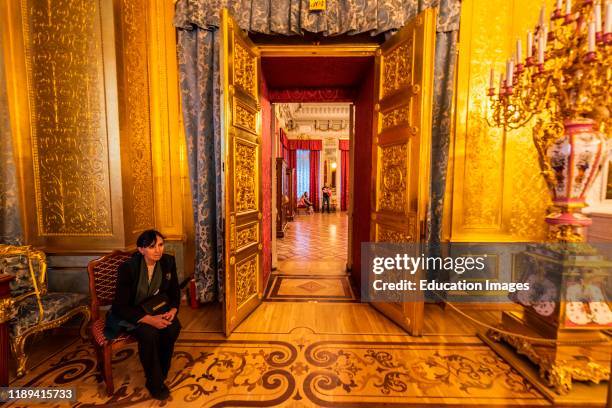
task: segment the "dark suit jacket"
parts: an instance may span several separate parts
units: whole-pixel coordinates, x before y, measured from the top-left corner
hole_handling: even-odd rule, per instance
[[[116,317],[136,325],[140,319],[147,314],[135,302],[140,271],[140,263],[143,259],[143,255],[137,252],[131,259],[125,262],[119,267],[116,291],[111,310]],[[170,308],[174,307],[178,310],[180,302],[180,292],[176,268],[175,258],[171,255],[163,254],[159,262],[162,273],[162,279],[158,293],[168,296],[170,304]]]

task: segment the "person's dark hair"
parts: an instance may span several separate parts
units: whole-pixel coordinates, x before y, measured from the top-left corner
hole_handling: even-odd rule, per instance
[[[157,237],[160,237],[163,241],[165,238],[159,231],[153,229],[147,230],[140,234],[140,235],[137,239],[136,243],[137,247],[144,248],[148,247],[152,245],[157,241]]]

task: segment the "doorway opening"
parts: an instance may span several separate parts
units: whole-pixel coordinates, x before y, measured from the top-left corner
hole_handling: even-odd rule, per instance
[[[279,56],[269,57],[263,56],[261,61],[262,87],[262,99],[270,103],[270,115],[263,114],[263,138],[268,128],[272,144],[269,159],[270,167],[271,268],[272,272],[265,280],[266,288],[264,297],[265,301],[358,302],[360,297],[359,246],[370,239],[369,219],[371,196],[371,153],[374,106],[374,56],[305,56],[295,57]],[[266,116],[270,118],[270,123],[266,123]]]
[[[276,226],[274,236],[276,240],[276,269],[272,274],[265,300],[348,302],[356,301],[358,297],[351,285],[347,269],[348,255],[348,213],[350,201],[350,146],[353,121],[353,103],[282,103],[274,105],[275,120],[279,121],[278,148],[275,171],[276,187],[272,201],[276,204]]]

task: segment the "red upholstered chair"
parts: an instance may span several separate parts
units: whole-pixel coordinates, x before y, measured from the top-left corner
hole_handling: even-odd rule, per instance
[[[104,330],[105,320],[100,317],[100,307],[111,305],[115,296],[116,284],[119,266],[131,257],[131,253],[115,251],[110,254],[106,255],[101,258],[89,262],[88,267],[91,301],[92,323],[90,328],[92,336],[92,342],[95,349],[98,361],[98,366],[102,373],[107,389],[108,395],[112,395],[114,391],[111,360],[114,351],[136,341],[133,337],[127,334],[121,334],[118,338],[111,340],[106,339],[104,335]]]

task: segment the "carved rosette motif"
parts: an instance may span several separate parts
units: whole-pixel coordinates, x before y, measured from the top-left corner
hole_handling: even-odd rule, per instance
[[[122,124],[126,130],[129,147],[129,164],[131,168],[131,187],[130,192],[132,200],[133,226],[134,231],[144,230],[152,226],[153,214],[153,191],[152,162],[150,136],[148,72],[147,63],[147,31],[143,29],[142,23],[146,18],[146,1],[123,0],[122,5],[122,24],[123,42],[122,47],[124,62],[123,66],[124,82],[123,93],[121,97],[126,113]]]
[[[258,224],[253,224],[241,229],[237,232],[237,246],[239,249],[250,244],[258,242]]]
[[[256,147],[238,143],[236,144],[235,165],[235,199],[237,212],[242,212],[257,209],[256,198],[256,190],[257,186],[256,177]]]
[[[233,77],[235,85],[240,87],[248,94],[255,98],[256,96],[256,58],[251,54],[249,50],[242,45],[239,41],[234,40],[234,73]]]
[[[236,104],[234,112],[235,118],[235,125],[242,127],[254,133],[257,133],[256,126],[256,116],[255,112],[253,112],[244,107],[240,104]]]
[[[412,80],[413,46],[411,42],[409,43],[404,43],[395,48],[388,54],[383,56],[383,96],[386,96],[402,87],[410,84]]]
[[[246,300],[257,292],[257,283],[256,279],[257,273],[257,257],[253,257],[237,265],[236,268],[236,279],[237,283],[236,292],[237,304],[239,308]]]
[[[38,225],[40,235],[112,235],[112,230],[109,173],[105,103],[102,91],[103,77],[99,2],[83,0],[78,1],[56,0],[51,8],[46,2],[26,2],[22,3],[25,47],[28,78],[32,132],[33,163]]]
[[[402,106],[382,114],[382,131],[397,126],[401,124],[409,124],[410,112],[410,106]]]
[[[380,148],[379,158],[380,166],[380,192],[378,200],[378,207],[382,210],[386,210],[394,212],[404,212],[406,203],[406,194],[407,150],[407,143]]]

